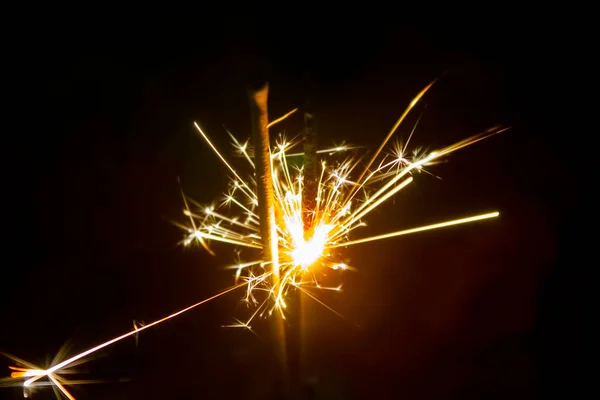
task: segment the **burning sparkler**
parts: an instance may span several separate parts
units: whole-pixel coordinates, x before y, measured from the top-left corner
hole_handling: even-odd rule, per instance
[[[265,317],[277,312],[283,319],[291,290],[297,289],[316,299],[309,289],[314,288],[339,291],[342,286],[326,287],[320,283],[322,273],[327,270],[343,270],[351,268],[339,257],[339,249],[348,246],[497,217],[499,212],[491,212],[369,237],[355,238],[364,224],[363,220],[371,212],[411,183],[414,175],[450,153],[506,130],[494,128],[434,152],[409,155],[406,151],[408,143],[395,146],[389,154],[382,152],[400,124],[432,85],[432,82],[416,96],[394,126],[366,166],[359,170],[360,162],[350,157],[341,162],[322,159],[318,171],[314,209],[303,209],[302,195],[305,183],[302,167],[293,167],[287,160],[303,154],[291,152],[300,141],[286,139],[283,135],[267,153],[269,157],[266,161],[272,172],[269,179],[273,187],[273,206],[269,215],[275,228],[270,239],[273,246],[267,253],[275,256],[268,258],[257,255],[252,261],[238,262],[230,268],[235,270],[236,285],[214,296],[146,325],[134,326],[133,330],[44,369],[11,356],[21,367],[12,367],[11,379],[25,379],[23,385],[25,389],[44,377],[70,400],[75,399],[64,386],[70,383],[60,375],[68,373],[68,368],[83,360],[87,356],[115,343],[175,317],[213,299],[240,287],[245,287],[244,303],[255,307],[247,321],[225,326],[251,329],[251,322],[257,317]],[[257,189],[259,177],[252,173],[245,179],[226,159],[198,124],[194,123],[195,128],[232,175],[230,189],[219,206],[202,207],[184,195],[184,214],[189,220],[189,225],[177,224],[187,232],[182,244],[189,245],[197,242],[212,254],[211,242],[221,242],[251,250],[264,250],[265,242],[261,236],[261,217],[257,209],[261,195]],[[248,142],[242,143],[230,133],[236,153],[247,161],[251,171],[255,171],[260,157],[255,158]],[[322,155],[341,154],[355,148],[345,145],[341,145],[315,152]],[[284,120],[297,110],[294,110],[270,123],[269,127]],[[230,213],[226,208],[236,208],[238,213]],[[305,223],[307,219],[312,222],[308,228]]]
[[[410,184],[415,172],[421,172],[450,153],[506,130],[501,128],[494,128],[439,150],[421,154],[415,152],[411,157],[406,150],[408,142],[402,146],[396,145],[391,153],[383,153],[386,145],[406,116],[433,84],[433,81],[416,96],[388,134],[368,164],[357,173],[360,163],[351,157],[336,163],[322,158],[317,178],[314,209],[304,209],[302,200],[304,183],[303,167],[292,166],[288,159],[303,154],[291,152],[301,142],[281,136],[270,150],[270,166],[274,197],[274,218],[276,227],[278,256],[275,260],[256,258],[252,261],[240,262],[227,268],[235,269],[235,279],[246,282],[246,292],[242,301],[256,308],[245,322],[228,326],[250,328],[252,321],[258,316],[268,317],[277,311],[284,319],[289,295],[294,288],[309,294],[311,288],[340,290],[341,286],[325,287],[320,282],[320,277],[326,269],[337,270],[349,269],[335,250],[348,246],[497,217],[499,212],[491,212],[370,237],[354,238],[367,215]],[[223,242],[247,249],[263,249],[260,227],[260,217],[257,210],[259,194],[256,175],[251,172],[246,180],[222,154],[200,126],[194,122],[197,131],[232,174],[230,189],[219,206],[202,207],[184,196],[185,214],[189,219],[189,225],[177,224],[188,233],[182,243],[189,245],[197,241],[212,254],[211,241]],[[229,131],[236,154],[247,161],[251,171],[256,169],[254,154],[247,141],[242,143]],[[352,147],[343,145],[316,152],[320,154],[337,154],[349,151]],[[307,228],[305,215],[310,213],[311,226]],[[293,114],[294,110],[270,124],[274,124]],[[274,272],[280,276],[275,285],[272,279]],[[197,205],[196,209],[190,209],[189,204]],[[238,209],[232,214],[227,208]]]

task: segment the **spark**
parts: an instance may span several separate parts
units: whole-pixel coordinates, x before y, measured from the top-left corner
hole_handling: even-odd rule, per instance
[[[388,153],[384,152],[387,144],[408,114],[436,81],[419,92],[396,122],[368,163],[360,169],[360,158],[348,157],[341,161],[334,157],[360,148],[344,144],[316,151],[318,155],[333,159],[322,159],[317,185],[316,204],[313,210],[303,209],[302,195],[304,186],[303,168],[290,163],[294,158],[305,153],[290,151],[301,142],[281,136],[270,153],[273,186],[275,195],[275,207],[271,216],[276,224],[270,253],[279,255],[265,262],[255,253],[262,248],[258,216],[255,210],[258,204],[252,149],[248,145],[249,141],[242,143],[228,130],[236,153],[247,161],[251,172],[245,179],[227,160],[197,123],[193,123],[200,135],[232,175],[230,188],[220,205],[201,207],[182,193],[184,206],[183,215],[189,220],[187,224],[175,223],[186,232],[182,243],[187,247],[197,242],[213,256],[212,243],[217,242],[236,246],[238,257],[244,251],[254,252],[248,262],[240,261],[227,269],[235,269],[236,285],[215,295],[151,323],[145,325],[135,322],[133,330],[91,348],[45,369],[12,357],[15,362],[26,367],[12,367],[11,379],[25,379],[23,383],[24,390],[43,378],[70,400],[75,400],[65,386],[77,382],[65,380],[62,375],[69,373],[68,367],[83,362],[85,357],[131,336],[137,336],[140,332],[180,315],[196,307],[241,287],[247,288],[242,301],[255,309],[247,320],[223,326],[251,330],[251,322],[257,317],[266,318],[275,312],[284,317],[290,293],[297,289],[333,312],[339,315],[307,289],[341,291],[341,285],[325,286],[319,282],[329,269],[338,273],[355,269],[341,260],[339,250],[344,247],[499,217],[498,211],[360,238],[354,238],[366,224],[364,218],[410,185],[418,172],[423,172],[451,153],[509,129],[496,127],[438,150],[429,152],[413,151],[412,157],[407,155],[407,146],[416,128],[415,124],[405,145],[397,145]],[[295,109],[269,123],[270,128],[295,113]],[[304,223],[306,213],[310,213],[312,225],[307,227]]]
[[[67,368],[76,364],[86,357],[100,350],[129,337],[136,335],[149,328],[167,321],[191,310],[199,306],[246,285],[247,284],[243,283],[229,288],[220,292],[219,293],[155,321],[151,323],[139,326],[128,332],[93,347],[69,358],[61,362],[55,363],[51,367],[44,369],[10,355],[3,354],[17,363],[25,366],[27,368],[13,366],[8,368],[14,371],[11,374],[11,379],[16,379],[27,378],[23,383],[23,387],[27,388],[31,386],[40,379],[46,377],[56,387],[70,400],[74,400],[74,398],[63,385],[69,384],[86,383],[91,383],[89,382],[66,381],[61,375],[71,373]],[[23,393],[27,394],[27,390]]]
[[[293,114],[299,109],[295,108],[282,116],[270,122],[267,126],[269,128],[280,122],[281,122],[286,119]]]
[[[369,237],[331,245],[327,248],[332,248],[344,246],[344,247],[352,245],[390,238],[420,232],[462,224],[478,221],[486,219],[498,217],[500,212],[489,213],[465,218],[463,218],[444,222],[395,232]]]
[[[303,167],[292,160],[305,153],[292,151],[301,141],[281,135],[271,147],[270,155],[275,204],[275,217],[278,247],[270,250],[279,257],[266,263],[254,249],[260,249],[262,245],[255,207],[258,194],[256,189],[254,155],[248,145],[249,141],[239,141],[231,132],[227,131],[233,142],[234,153],[246,160],[250,171],[246,179],[226,159],[198,124],[194,124],[200,135],[233,176],[230,190],[219,207],[191,212],[186,204],[185,215],[195,221],[187,225],[177,224],[187,232],[184,244],[191,245],[196,239],[212,253],[211,242],[222,242],[236,245],[239,255],[243,250],[250,253],[251,262],[242,262],[226,268],[235,269],[235,280],[245,280],[247,293],[242,297],[243,302],[256,308],[248,320],[225,326],[249,329],[251,321],[257,316],[267,317],[276,312],[284,317],[290,295],[294,288],[305,292],[307,288],[340,291],[341,285],[327,287],[318,283],[328,270],[340,272],[353,269],[339,259],[343,247],[498,217],[498,212],[476,215],[395,232],[385,233],[359,238],[360,228],[366,226],[365,217],[409,186],[415,178],[416,173],[425,172],[449,154],[507,129],[496,127],[435,151],[413,151],[410,157],[407,147],[421,118],[422,112],[404,145],[397,144],[386,153],[386,146],[408,114],[433,85],[434,81],[421,90],[398,119],[368,163],[359,169],[361,159],[350,156],[340,161],[338,156],[360,148],[344,144],[316,151],[322,157],[318,177],[315,210],[303,210],[302,199],[304,184]],[[304,223],[306,212],[311,214],[312,226],[306,227]],[[269,127],[293,114],[294,110],[269,124]],[[274,281],[270,278],[276,275],[280,277]],[[227,205],[229,210],[218,210]]]

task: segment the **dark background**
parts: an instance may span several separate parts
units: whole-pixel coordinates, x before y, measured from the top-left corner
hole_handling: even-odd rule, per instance
[[[417,15],[412,22],[399,22],[394,13],[339,10],[337,15],[290,6],[288,15],[256,17],[193,10],[114,17],[91,11],[68,10],[23,18],[6,38],[5,113],[3,172],[5,211],[2,274],[0,349],[42,366],[69,340],[68,356],[128,330],[133,319],[150,321],[209,296],[232,283],[232,276],[221,268],[232,262],[231,248],[217,246],[217,257],[177,246],[183,233],[168,222],[182,218],[178,176],[186,193],[201,203],[211,203],[226,189],[226,170],[193,130],[193,120],[200,123],[221,149],[229,149],[223,123],[243,140],[249,135],[249,114],[245,90],[248,70],[262,65],[270,80],[270,113],[273,118],[312,99],[323,146],[343,140],[374,150],[415,94],[445,71],[398,135],[405,138],[420,111],[426,110],[412,143],[434,149],[500,124],[514,127],[508,132],[458,152],[432,171],[444,179],[419,174],[414,185],[372,214],[365,232],[383,232],[499,209],[501,219],[352,247],[346,253],[359,271],[344,275],[344,293],[322,297],[351,323],[316,305],[310,306],[311,322],[307,327],[311,355],[308,360],[319,398],[491,399],[544,397],[581,390],[584,341],[583,294],[575,268],[581,255],[576,234],[578,197],[569,135],[556,125],[568,76],[563,66],[569,56],[553,26],[534,20],[501,15],[465,20]],[[86,377],[113,382],[72,388],[77,399],[262,398],[270,395],[270,350],[266,328],[257,322],[257,334],[220,328],[245,312],[238,306],[239,294],[231,294],[141,334],[138,347],[129,339],[98,354],[98,359],[82,366]],[[296,135],[303,125],[299,114],[276,128]],[[1,396],[20,399],[21,389],[2,389]],[[51,389],[37,390],[34,398],[52,398]]]

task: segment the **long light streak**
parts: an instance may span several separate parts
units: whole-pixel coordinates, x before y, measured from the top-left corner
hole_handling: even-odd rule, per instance
[[[243,283],[232,287],[194,304],[151,323],[145,325],[114,338],[91,348],[61,362],[47,369],[34,371],[30,370],[27,372],[34,376],[26,380],[23,384],[26,388],[41,378],[46,376],[55,383],[54,375],[75,362],[89,355],[131,336],[164,322],[176,317],[201,305],[206,303],[232,291],[246,285],[247,284]],[[59,388],[64,394],[65,388],[59,386]]]
[[[385,234],[355,240],[331,245],[327,246],[327,248],[347,247],[347,246],[385,239],[421,232],[431,230],[462,224],[498,217],[500,212],[493,212],[491,213],[483,214],[434,224],[419,227]]]

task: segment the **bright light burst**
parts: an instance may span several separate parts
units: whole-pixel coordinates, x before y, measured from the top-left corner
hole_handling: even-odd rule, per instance
[[[236,270],[235,279],[246,282],[245,302],[255,308],[248,320],[230,326],[250,328],[250,324],[256,316],[270,316],[275,310],[285,318],[286,303],[293,288],[307,293],[310,288],[340,290],[342,286],[326,287],[320,284],[321,278],[327,270],[343,270],[349,268],[339,253],[340,248],[357,244],[496,217],[498,212],[486,213],[419,227],[369,237],[357,238],[367,215],[410,184],[416,172],[428,172],[425,168],[434,164],[450,153],[507,129],[494,128],[436,151],[407,153],[407,144],[397,144],[385,153],[387,143],[404,118],[429,88],[430,83],[412,102],[385,139],[369,163],[361,168],[359,160],[349,157],[340,162],[324,159],[320,162],[315,208],[310,210],[303,208],[303,190],[304,184],[303,167],[291,163],[290,158],[304,155],[300,152],[291,153],[301,140],[288,140],[282,135],[271,148],[271,166],[274,191],[280,278],[275,285],[270,277],[273,273],[269,260],[262,260],[259,255],[254,256],[254,261],[244,262],[228,267]],[[239,247],[237,254],[241,257],[241,248],[262,249],[257,208],[256,178],[252,150],[247,141],[242,143],[229,132],[237,156],[245,159],[251,170],[246,179],[226,159],[198,124],[194,123],[197,131],[232,174],[230,188],[219,205],[203,207],[183,195],[185,206],[184,214],[189,218],[189,224],[179,226],[188,232],[183,242],[187,246],[197,242],[212,254],[211,241],[222,242]],[[352,148],[342,145],[316,152],[323,155],[342,154]],[[304,224],[306,213],[310,213],[311,227]],[[274,121],[279,122],[292,114],[295,110]]]
[[[202,207],[183,195],[185,216],[189,218],[189,225],[177,224],[187,232],[183,244],[199,243],[212,255],[211,242],[220,242],[254,250],[254,261],[242,262],[240,250],[238,263],[227,268],[235,269],[236,284],[230,288],[181,310],[148,324],[139,326],[134,322],[134,329],[62,361],[55,360],[50,367],[44,369],[12,356],[4,354],[21,366],[11,367],[11,377],[0,380],[0,386],[13,386],[15,380],[22,380],[25,398],[33,386],[46,383],[70,400],[75,399],[64,386],[98,382],[68,380],[63,376],[73,372],[70,368],[86,361],[85,357],[124,339],[136,336],[142,331],[171,319],[227,293],[242,287],[247,288],[242,301],[255,308],[250,317],[244,322],[237,320],[235,324],[224,326],[251,329],[250,323],[257,316],[266,317],[277,311],[284,318],[288,296],[293,289],[298,289],[322,304],[310,291],[311,288],[339,291],[341,286],[328,287],[321,284],[321,278],[327,270],[339,271],[350,268],[340,253],[340,249],[348,246],[497,217],[499,212],[491,212],[368,237],[356,238],[367,215],[410,184],[416,172],[428,172],[425,168],[435,164],[448,154],[508,129],[494,128],[439,150],[430,152],[413,151],[409,156],[406,150],[414,129],[404,145],[397,144],[385,153],[386,145],[406,116],[433,83],[416,96],[388,134],[369,162],[362,167],[359,159],[348,157],[340,163],[330,158],[357,149],[344,144],[316,152],[331,159],[321,159],[314,209],[306,210],[302,200],[304,184],[303,168],[289,161],[304,154],[291,152],[301,141],[281,137],[271,149],[272,178],[276,203],[275,213],[278,250],[278,272],[280,276],[275,285],[270,278],[274,269],[269,260],[261,260],[258,250],[263,246],[260,235],[260,221],[256,211],[258,204],[252,149],[247,142],[241,143],[229,132],[237,155],[244,158],[252,171],[245,180],[223,156],[198,124],[194,124],[199,133],[232,174],[231,184],[221,203],[215,206]],[[293,114],[296,109],[268,124],[272,126]],[[37,382],[46,377],[47,382]]]

